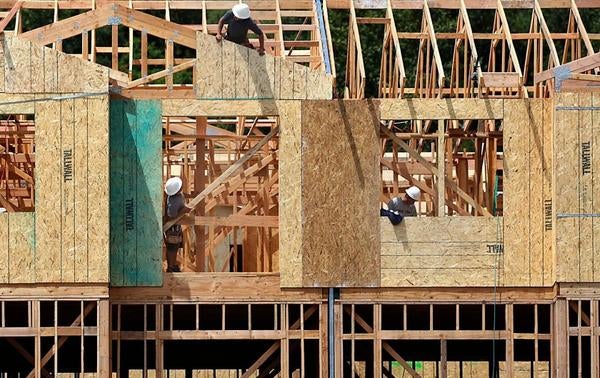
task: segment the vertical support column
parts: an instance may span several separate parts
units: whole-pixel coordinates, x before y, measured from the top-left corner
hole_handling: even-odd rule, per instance
[[[35,347],[34,356],[34,378],[40,378],[41,362],[41,342],[40,319],[40,302],[36,300],[32,302],[32,325],[35,329],[35,334],[34,349]],[[2,326],[4,326],[4,302],[3,304],[2,313],[3,319]]]
[[[440,377],[443,378],[447,378],[448,376],[447,359],[447,342],[445,339],[441,339],[440,342],[441,364],[440,362],[441,367],[440,368],[441,372]]]
[[[156,333],[155,342],[155,356],[156,378],[162,378],[164,366],[163,365],[163,341],[160,336],[161,332],[163,329],[163,304],[157,303],[155,308],[156,314],[155,319],[156,317],[155,335]],[[172,322],[172,314],[170,318]]]
[[[374,320],[373,324],[374,338],[374,362],[374,377],[382,377],[382,345],[380,332],[381,328],[381,304],[377,302],[374,306]]]
[[[506,354],[505,358],[506,368],[506,376],[511,377],[513,376],[514,354],[514,345],[513,322],[513,303],[509,304],[506,304],[506,312],[505,316],[506,322],[506,332],[507,336],[506,343]]]
[[[118,46],[119,48],[118,39],[118,25],[112,25],[111,29],[112,33],[112,38],[111,42],[112,50],[112,55],[111,68],[118,71],[119,67],[118,66]]]
[[[280,376],[283,378],[289,378],[289,345],[288,330],[289,326],[288,313],[288,304],[279,304],[281,311],[280,327],[282,334],[281,344],[280,349],[280,359],[281,372]]]
[[[320,378],[327,378],[329,373],[328,354],[329,347],[328,338],[328,309],[327,304],[320,304],[319,315],[319,333],[320,363]]]
[[[98,342],[97,369],[100,377],[111,377],[110,355],[111,333],[110,310],[109,299],[103,299],[98,301],[97,307]]]
[[[205,172],[206,167],[205,156],[206,150],[205,139],[197,137],[195,142],[196,144],[196,162],[194,174],[194,191],[196,196],[204,189],[207,182]],[[205,272],[205,244],[206,240],[205,233],[205,226],[195,226],[195,233],[196,237],[195,248],[195,257],[196,271],[201,272]],[[207,117],[196,117],[196,132],[197,136],[202,135],[206,135],[207,123]],[[197,207],[196,211],[196,215],[201,216],[205,215],[205,206],[202,205]]]
[[[558,298],[554,304],[554,316],[553,329],[554,333],[553,358],[554,363],[553,368],[554,373],[553,376],[559,378],[568,376],[569,347],[568,336],[567,300],[563,298]]]
[[[437,120],[438,125],[437,148],[437,168],[438,172],[437,181],[437,216],[445,216],[445,177],[446,173],[445,160],[445,120]]]
[[[598,376],[599,372],[598,365],[598,334],[597,330],[598,318],[598,300],[591,300],[590,312],[591,342],[590,349],[591,347],[591,376]]]
[[[166,82],[168,91],[172,91],[173,87],[173,76],[174,54],[174,48],[172,39],[168,39],[166,42],[166,69],[168,70],[168,74],[166,77]]]

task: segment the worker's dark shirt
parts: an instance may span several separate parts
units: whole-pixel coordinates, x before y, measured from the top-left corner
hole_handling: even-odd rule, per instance
[[[170,220],[178,216],[181,211],[185,206],[185,198],[182,192],[172,196],[167,196],[166,210],[167,216]]]
[[[247,36],[248,30],[251,30],[258,35],[264,34],[263,33],[256,23],[251,18],[245,19],[236,19],[232,11],[230,9],[223,17],[224,23],[228,24],[226,39],[235,43],[243,44],[248,40]]]

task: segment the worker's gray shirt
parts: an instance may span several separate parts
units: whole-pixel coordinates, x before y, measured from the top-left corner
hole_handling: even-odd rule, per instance
[[[388,202],[388,210],[392,211],[397,212],[404,217],[412,217],[417,216],[417,212],[414,203],[410,205],[406,203],[399,197],[396,197]]]
[[[166,213],[168,218],[175,218],[181,211],[185,206],[185,198],[181,192],[172,196],[167,196],[167,200]]]
[[[245,19],[237,19],[230,9],[222,18],[224,23],[228,24],[226,38],[230,41],[240,44],[246,43],[247,39],[248,30],[252,30],[255,34],[259,35],[263,34],[263,33],[256,23],[251,18]]]

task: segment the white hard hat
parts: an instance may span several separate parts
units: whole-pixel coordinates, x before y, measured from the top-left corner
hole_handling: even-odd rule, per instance
[[[407,189],[406,190],[406,194],[411,198],[416,201],[418,201],[421,193],[419,188],[415,186],[412,186]]]
[[[250,10],[248,5],[246,4],[236,4],[232,9],[234,16],[238,18],[239,19],[246,19],[250,18]]]
[[[8,212],[7,211],[5,208],[1,207],[0,208],[0,214]]]
[[[170,177],[172,178],[168,179],[165,185],[165,193],[170,196],[175,194],[179,192],[182,187],[182,181],[180,177]]]

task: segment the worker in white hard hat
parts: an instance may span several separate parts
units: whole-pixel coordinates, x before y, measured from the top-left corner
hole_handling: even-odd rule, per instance
[[[237,4],[220,19],[218,24],[216,38],[220,42],[224,38],[227,40],[246,47],[254,49],[254,46],[249,42],[248,35],[249,30],[253,31],[259,38],[259,47],[257,50],[260,55],[264,55],[264,33],[250,16],[250,10],[247,4]],[[228,25],[226,34],[223,36],[222,32],[224,24]]]
[[[0,207],[0,214],[7,213],[7,212],[6,208]]]
[[[177,217],[181,212],[186,210],[185,201],[185,197],[182,191],[183,183],[180,177],[172,177],[167,180],[164,190],[167,196],[166,201],[166,221]],[[177,256],[178,250],[182,247],[183,239],[183,234],[181,226],[179,224],[175,224],[168,229],[164,235],[165,242],[167,253],[167,272],[181,272],[180,268],[177,264]]]
[[[417,210],[416,212],[415,202],[419,200],[421,193],[418,187],[412,186],[405,190],[404,198],[396,197],[389,201],[387,205],[388,209],[387,210],[382,208],[380,212],[380,216],[387,216],[394,225],[401,223],[404,217],[412,217],[417,216]]]

